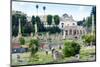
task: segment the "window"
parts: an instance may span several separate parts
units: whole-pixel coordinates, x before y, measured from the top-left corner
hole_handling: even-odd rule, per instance
[[[72,24],[75,25],[75,23]]]
[[[68,35],[68,30],[66,30],[66,35]]]
[[[63,29],[64,24],[65,23],[61,23]]]
[[[76,30],[74,30],[73,33],[73,35],[76,35]]]

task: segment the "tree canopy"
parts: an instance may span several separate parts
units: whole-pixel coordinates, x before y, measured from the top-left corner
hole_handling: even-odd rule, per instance
[[[47,19],[48,25],[51,25],[52,23],[52,15],[47,15]]]
[[[58,25],[60,21],[60,19],[58,15],[55,15],[54,17],[54,21],[56,25]]]

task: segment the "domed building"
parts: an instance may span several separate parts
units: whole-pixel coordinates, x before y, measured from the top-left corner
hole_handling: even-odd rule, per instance
[[[62,14],[64,15],[60,18],[60,22],[59,26],[62,30],[63,39],[70,38],[79,38],[83,35],[86,34],[86,31],[84,27],[82,26],[77,25],[77,21],[74,20],[72,16],[73,15],[69,16],[68,14]]]

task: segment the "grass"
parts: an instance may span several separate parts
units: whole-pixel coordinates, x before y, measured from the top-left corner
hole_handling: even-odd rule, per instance
[[[32,58],[30,56],[30,52],[25,53],[21,53],[21,59],[25,60],[26,62],[27,60],[27,64],[41,64],[52,63],[56,63],[69,62],[74,62],[78,60],[78,59],[73,56],[71,57],[66,57],[62,59],[61,59],[57,62],[53,60],[51,53],[50,52],[47,56],[46,53],[43,51],[38,51],[36,54],[38,58],[37,60],[32,60]],[[80,58],[79,61],[90,61],[94,60],[96,58],[93,59],[93,56],[95,56],[95,47],[85,47],[81,46],[80,54]],[[12,64],[15,65],[20,65],[20,63],[18,63],[17,64],[16,59],[12,59]],[[32,57],[35,58],[37,57]],[[31,62],[30,60],[31,58]]]
[[[87,48],[83,47],[80,52],[80,61],[89,61],[93,59],[91,59],[94,55],[95,57],[95,47],[89,48]]]
[[[38,56],[38,60],[37,61],[31,60],[33,61],[29,61],[29,64],[42,64],[49,63],[53,61],[52,55],[50,54],[46,55],[46,53],[42,51],[43,52],[37,52],[36,56],[37,55]]]

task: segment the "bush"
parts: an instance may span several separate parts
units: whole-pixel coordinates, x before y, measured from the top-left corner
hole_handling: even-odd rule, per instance
[[[96,38],[95,39],[95,35],[88,34],[83,36],[82,37],[83,40],[84,38],[84,42],[88,44],[92,43],[90,42],[95,42]]]
[[[32,56],[35,55],[36,52],[38,51],[39,43],[37,39],[31,39],[29,45],[29,46],[31,49],[31,54]]]
[[[60,33],[61,31],[62,30],[58,27],[54,26],[52,27],[47,27],[46,30],[47,31],[51,34]]]
[[[23,45],[25,44],[25,40],[22,36],[20,39],[19,37],[20,44]]]
[[[73,41],[66,41],[64,44],[64,46],[63,53],[65,57],[76,56],[74,55],[79,54],[80,50],[80,45],[77,43]]]

